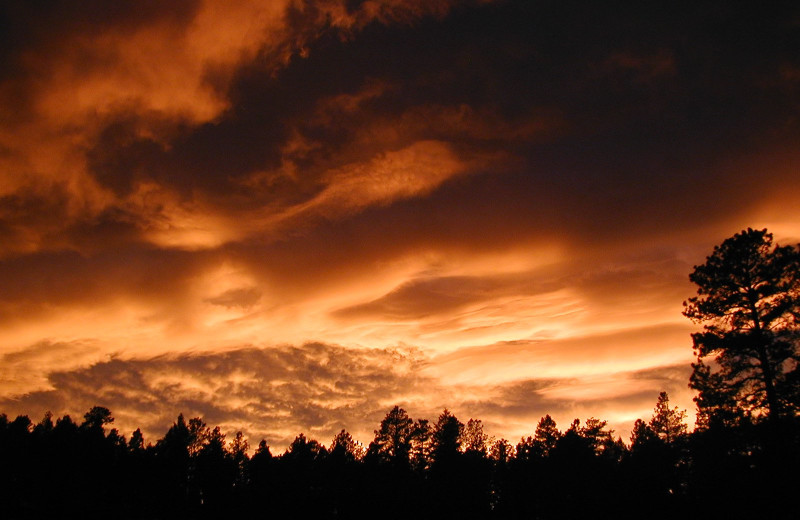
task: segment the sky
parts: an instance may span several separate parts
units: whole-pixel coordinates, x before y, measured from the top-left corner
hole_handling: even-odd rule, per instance
[[[681,315],[683,301],[695,293],[687,275],[724,239],[748,227],[769,229],[781,245],[800,242],[800,6],[795,2],[637,2],[441,0],[99,1],[11,0],[0,3],[0,413],[29,415],[35,423],[46,411],[79,419],[94,404],[110,408],[123,435],[140,426],[148,442],[161,438],[180,412],[282,449],[300,432],[327,444],[344,427],[366,445],[390,407],[400,404],[412,417],[434,420],[446,406],[462,421],[481,419],[488,434],[516,442],[549,413],[564,430],[574,418],[603,418],[626,441],[635,418],[649,419],[660,390],[694,417],[689,378],[694,324]]]

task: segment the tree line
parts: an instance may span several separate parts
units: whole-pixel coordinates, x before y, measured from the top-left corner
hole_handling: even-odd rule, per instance
[[[218,427],[210,428],[202,419],[179,416],[163,437],[146,445],[139,429],[127,439],[109,425],[114,421],[109,409],[94,406],[79,424],[66,415],[55,420],[48,413],[36,425],[25,415],[12,420],[0,414],[0,491],[4,518],[44,518],[72,511],[89,518],[207,518],[233,514],[259,518],[405,518],[416,515],[456,518],[573,518],[599,516],[666,518],[692,511],[735,518],[778,511],[779,499],[795,492],[797,481],[787,480],[780,468],[796,468],[800,458],[797,421],[786,422],[779,452],[770,452],[768,423],[731,426],[711,426],[688,432],[684,412],[670,406],[667,393],[660,393],[651,419],[636,421],[629,444],[614,436],[604,420],[575,420],[562,432],[549,414],[541,418],[531,435],[513,444],[504,439],[490,441],[480,420],[462,421],[445,409],[434,424],[423,419],[413,420],[404,409],[396,405],[386,415],[366,449],[343,429],[326,446],[300,433],[282,454],[274,454],[263,439],[252,453],[241,431],[229,438]]]
[[[90,518],[201,518],[241,516],[256,518],[405,518],[414,517],[528,519],[609,517],[624,518],[779,518],[794,507],[800,458],[800,388],[799,380],[800,247],[775,247],[767,230],[748,229],[723,242],[689,277],[698,286],[697,295],[686,300],[684,314],[704,328],[693,336],[696,359],[689,385],[696,390],[697,419],[694,431],[687,431],[686,412],[670,405],[668,393],[661,391],[649,420],[637,420],[628,443],[613,435],[606,421],[590,418],[561,429],[548,414],[519,442],[489,439],[479,419],[460,420],[446,408],[434,422],[410,417],[399,405],[389,410],[365,448],[344,429],[325,445],[300,433],[283,453],[273,454],[265,439],[252,451],[240,431],[231,437],[199,418],[178,417],[162,438],[146,444],[139,429],[126,438],[112,427],[113,414],[101,405],[91,408],[78,423],[68,415],[55,419],[48,412],[36,425],[26,416],[0,417],[0,513],[6,518],[41,518],[67,514]]]

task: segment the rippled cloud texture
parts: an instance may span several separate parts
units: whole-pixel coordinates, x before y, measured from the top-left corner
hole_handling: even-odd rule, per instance
[[[81,414],[94,404],[111,407],[124,434],[141,425],[153,441],[182,412],[284,447],[301,430],[325,443],[342,427],[366,443],[389,407],[400,403],[415,417],[433,418],[446,406],[462,419],[481,418],[491,434],[514,439],[532,432],[539,417],[550,412],[564,428],[573,417],[601,416],[624,435],[637,417],[648,417],[660,389],[692,411],[688,382],[692,325],[680,315],[682,301],[693,294],[687,275],[721,240],[746,227],[768,227],[782,244],[800,240],[800,57],[800,12],[794,2],[731,6],[729,2],[675,3],[372,0],[177,2],[6,2],[0,9],[0,406],[7,414]]]

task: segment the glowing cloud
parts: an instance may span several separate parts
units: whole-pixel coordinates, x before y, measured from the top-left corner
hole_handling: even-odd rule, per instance
[[[690,324],[681,316],[681,302],[693,292],[686,276],[722,239],[748,226],[768,226],[782,244],[800,240],[798,164],[798,56],[785,46],[796,30],[796,7],[754,11],[720,3],[713,15],[719,30],[707,31],[708,6],[692,5],[678,15],[659,7],[641,6],[619,12],[589,2],[578,12],[562,3],[404,0],[243,1],[177,0],[171,2],[55,3],[46,10],[22,1],[0,10],[0,295],[0,413],[81,413],[94,404],[110,406],[123,430],[141,426],[159,436],[180,411],[281,444],[301,431],[325,438],[345,426],[364,442],[392,404],[404,404],[414,417],[434,417],[446,405],[463,419],[480,417],[497,437],[530,434],[540,416],[549,412],[563,425],[575,416],[607,417],[621,433],[650,412],[659,390],[667,390],[677,405],[692,409],[686,373],[691,356]]]

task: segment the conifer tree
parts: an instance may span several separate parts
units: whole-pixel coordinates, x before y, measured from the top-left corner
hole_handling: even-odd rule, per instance
[[[548,414],[540,419],[534,434],[534,443],[543,456],[549,455],[550,451],[555,448],[557,442],[561,435],[561,433],[557,428],[556,422]]]
[[[716,246],[703,265],[696,266],[689,279],[698,286],[697,295],[684,302],[684,315],[705,327],[703,332],[692,334],[697,359],[690,385],[698,391],[699,424],[706,427],[711,419],[732,422],[746,416],[754,417],[767,416],[775,420],[784,415],[796,415],[800,406],[798,336],[800,332],[800,246],[773,246],[773,235],[765,230],[746,229]]]
[[[685,423],[686,411],[681,411],[678,407],[670,408],[669,398],[667,392],[661,391],[654,410],[654,414],[649,423],[649,426],[656,435],[668,444],[672,443],[679,439],[683,438],[687,432],[687,426]]]
[[[375,431],[375,437],[369,448],[370,456],[376,456],[379,460],[389,462],[397,466],[406,466],[409,462],[409,458],[414,432],[414,422],[408,415],[406,411],[398,406],[394,406],[381,422],[379,429]]]

